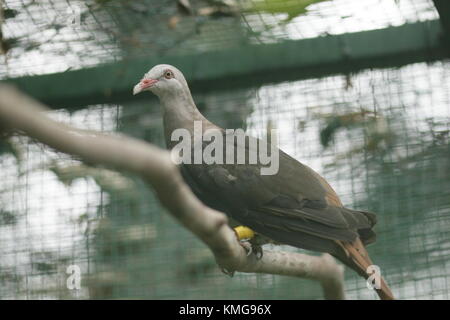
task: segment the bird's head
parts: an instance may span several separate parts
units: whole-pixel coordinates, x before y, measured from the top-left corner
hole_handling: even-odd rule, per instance
[[[134,86],[133,93],[135,95],[143,91],[150,91],[156,95],[161,98],[165,95],[170,94],[178,94],[189,93],[188,85],[182,73],[178,69],[173,66],[165,64],[161,64],[155,66],[148,71],[143,77],[139,83]]]

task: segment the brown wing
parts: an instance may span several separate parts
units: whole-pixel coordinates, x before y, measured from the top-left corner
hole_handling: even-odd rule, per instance
[[[375,216],[370,213],[352,210],[343,207],[335,192],[323,178],[311,169],[280,150],[279,155],[279,171],[274,175],[261,175],[261,164],[229,164],[191,165],[185,166],[194,189],[198,190],[198,196],[208,204],[226,212],[239,222],[248,226],[276,241],[313,250],[323,251],[328,245],[320,245],[320,239],[354,241],[359,234],[359,230],[365,230],[364,243],[367,237],[373,239],[373,234],[370,230],[375,222]],[[228,142],[232,141],[234,148],[244,147],[248,154],[250,146],[257,145],[249,141],[252,137],[248,137],[244,146],[239,146],[239,141],[224,139]],[[299,232],[311,241],[300,241]],[[314,236],[321,238],[317,241],[311,240]]]

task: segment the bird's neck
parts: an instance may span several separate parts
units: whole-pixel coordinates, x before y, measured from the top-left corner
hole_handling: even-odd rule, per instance
[[[167,147],[172,148],[172,143],[170,138],[174,130],[182,128],[186,129],[193,133],[195,121],[201,121],[205,129],[214,125],[203,116],[197,108],[191,96],[192,95],[167,95],[160,97],[160,99],[163,109],[163,121],[166,140]]]

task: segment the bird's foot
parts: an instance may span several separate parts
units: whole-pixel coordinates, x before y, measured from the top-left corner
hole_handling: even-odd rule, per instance
[[[246,250],[247,254],[247,256],[251,256],[249,255],[254,254],[257,260],[260,260],[263,256],[263,251],[262,246],[255,243],[252,243],[252,241],[239,241],[240,245]]]
[[[239,244],[244,248],[247,253],[247,256],[249,256],[253,253],[253,249],[251,244],[250,242],[241,240],[240,242],[239,240]]]
[[[225,268],[221,268],[221,271],[225,274],[230,277],[230,278],[234,276],[235,271],[230,271]]]
[[[256,244],[252,244],[252,246],[256,259],[258,260],[262,259],[263,255],[263,249],[261,245]]]
[[[263,250],[262,247],[255,242],[251,242],[255,237],[255,232],[251,229],[247,227],[243,226],[239,226],[234,228],[235,233],[240,245],[246,250],[247,254],[247,256],[249,256],[253,253],[258,260],[262,258],[263,254]]]

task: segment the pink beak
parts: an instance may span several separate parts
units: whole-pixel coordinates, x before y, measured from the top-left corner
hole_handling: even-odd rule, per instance
[[[133,95],[135,95],[146,89],[151,87],[156,83],[159,81],[155,79],[143,79],[134,87],[133,91]]]

